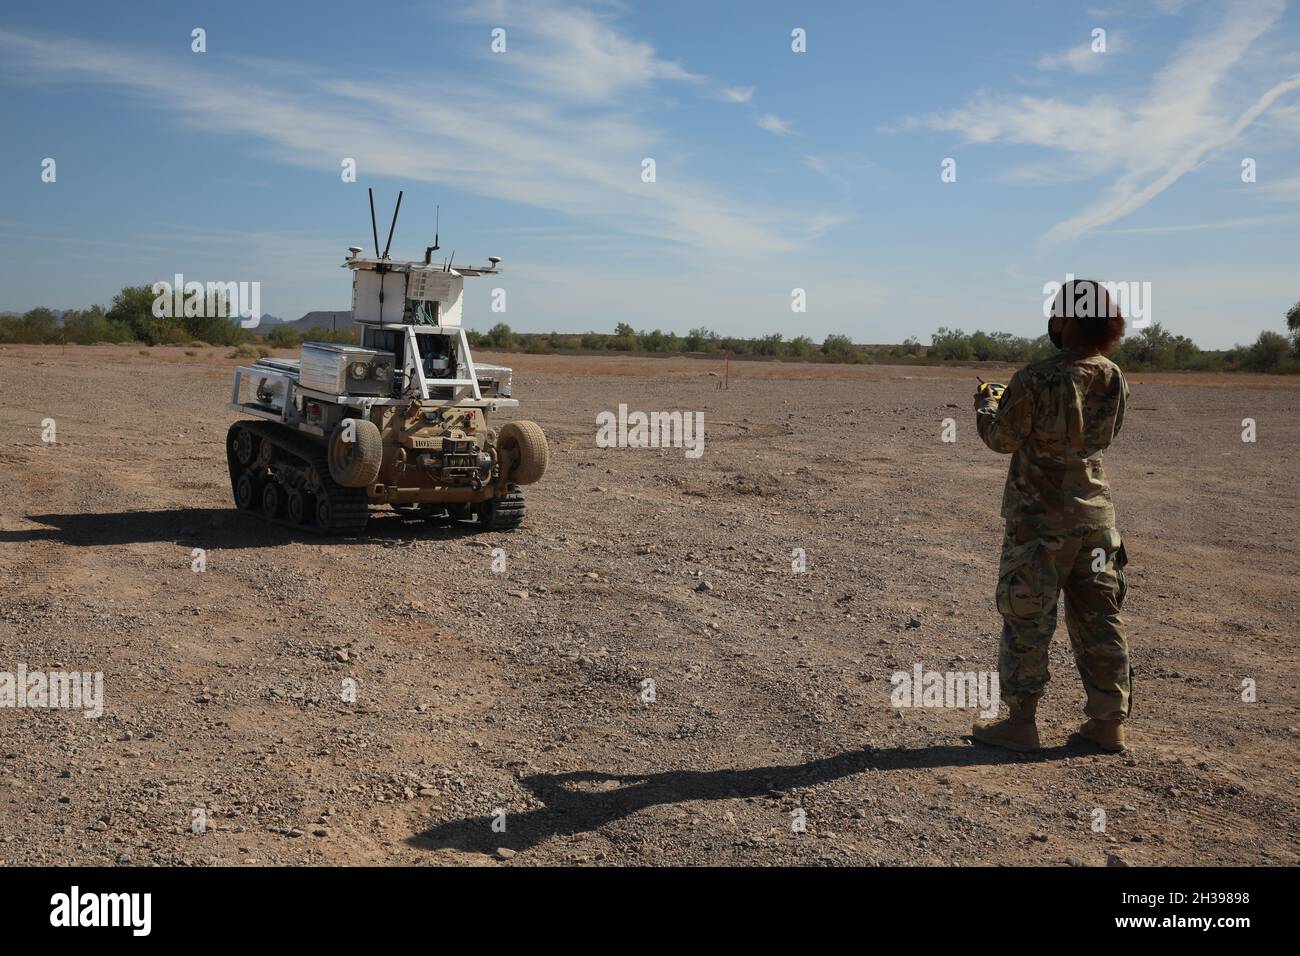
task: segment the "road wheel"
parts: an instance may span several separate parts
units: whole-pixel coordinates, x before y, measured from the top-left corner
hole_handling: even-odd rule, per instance
[[[247,467],[254,461],[256,444],[254,435],[246,428],[240,428],[234,438],[234,449],[236,458],[240,465]]]
[[[273,442],[268,437],[262,437],[258,443],[255,463],[255,467],[264,468],[271,464],[274,454],[275,448]]]
[[[250,511],[257,509],[259,501],[259,492],[256,480],[250,472],[241,474],[236,484],[235,495],[236,506],[241,510]]]
[[[293,489],[288,493],[286,503],[286,510],[288,518],[292,523],[300,525],[307,523],[309,516],[314,515],[314,509],[309,509],[308,497],[299,489]]]
[[[351,488],[365,487],[373,483],[379,474],[383,454],[382,439],[378,428],[367,419],[343,419],[330,437],[328,447],[328,463],[331,476],[340,486]],[[351,440],[346,440],[350,432]]]
[[[512,462],[511,471],[504,477],[516,484],[531,484],[540,480],[546,469],[548,461],[548,444],[544,433],[540,426],[530,421],[507,422],[501,429],[497,441],[498,451],[502,458]]]
[[[269,518],[280,518],[285,504],[285,496],[279,483],[275,481],[268,481],[262,492],[262,509]]]

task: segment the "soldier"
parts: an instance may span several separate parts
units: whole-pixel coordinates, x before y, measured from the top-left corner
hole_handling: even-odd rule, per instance
[[[1000,513],[1007,520],[995,597],[1004,622],[999,647],[1000,692],[1011,712],[1005,720],[975,722],[971,735],[978,741],[1019,751],[1035,751],[1041,747],[1034,713],[1049,679],[1048,648],[1056,626],[1058,593],[1064,589],[1067,631],[1086,692],[1088,718],[1078,733],[1110,753],[1125,750],[1123,722],[1129,715],[1132,675],[1120,611],[1125,595],[1125,549],[1115,526],[1114,504],[1102,463],[1103,453],[1121,429],[1129,389],[1119,368],[1105,357],[1124,336],[1125,320],[1103,287],[1093,280],[1067,281],[1056,298],[1047,330],[1059,353],[1019,370],[1005,388],[982,384],[975,398],[977,428],[982,439],[995,452],[1012,455]]]

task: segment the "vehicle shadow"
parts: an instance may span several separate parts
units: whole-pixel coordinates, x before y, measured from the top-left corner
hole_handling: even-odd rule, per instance
[[[363,535],[348,537],[324,537],[262,520],[258,515],[241,512],[232,507],[201,508],[187,507],[142,511],[25,515],[25,520],[45,527],[0,531],[0,543],[21,543],[31,541],[53,541],[72,546],[94,546],[166,542],[210,548],[251,548],[276,546],[296,541],[348,545],[417,540],[449,540],[486,532],[473,522],[439,522],[405,518],[394,513],[374,512]]]
[[[1072,739],[1071,745],[1046,748],[1034,754],[1020,754],[979,745],[949,745],[920,748],[861,749],[798,764],[708,771],[677,770],[643,775],[622,775],[588,771],[522,776],[519,782],[545,806],[507,815],[505,832],[493,832],[491,815],[485,815],[449,821],[407,838],[407,844],[425,850],[450,848],[489,854],[502,847],[518,851],[528,849],[553,837],[591,831],[651,806],[701,800],[734,799],[770,795],[793,788],[812,786],[872,770],[916,769],[1049,762],[1087,752],[1082,744]]]

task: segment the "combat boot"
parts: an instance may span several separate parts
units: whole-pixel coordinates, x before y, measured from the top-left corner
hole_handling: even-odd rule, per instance
[[[1034,752],[1040,749],[1039,733],[1035,722],[1037,705],[1040,695],[1035,695],[1024,699],[1018,706],[1009,706],[1009,716],[1002,720],[976,720],[972,728],[972,737],[983,743],[1020,752]]]
[[[1125,733],[1122,721],[1117,719],[1111,720],[1092,718],[1081,725],[1078,731],[1080,736],[1094,743],[1105,751],[1115,753],[1123,752],[1126,748]]]

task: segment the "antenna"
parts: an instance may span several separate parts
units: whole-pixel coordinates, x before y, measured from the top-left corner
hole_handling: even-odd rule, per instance
[[[440,206],[436,206],[435,234],[435,241],[433,245],[426,247],[425,264],[429,265],[431,261],[431,256],[433,251],[437,251],[440,247],[439,242]]]
[[[396,221],[400,210],[403,192],[399,190],[399,196],[394,211],[389,233],[383,254],[383,258],[387,259],[388,257]]]
[[[448,271],[449,272],[451,268],[451,264],[454,260],[455,249],[453,249],[450,257],[447,261],[444,271]]]
[[[377,234],[377,228],[374,204],[373,188],[368,188],[370,204],[370,210],[372,221],[372,232],[374,236],[374,245],[377,259],[379,257],[379,250]]]

